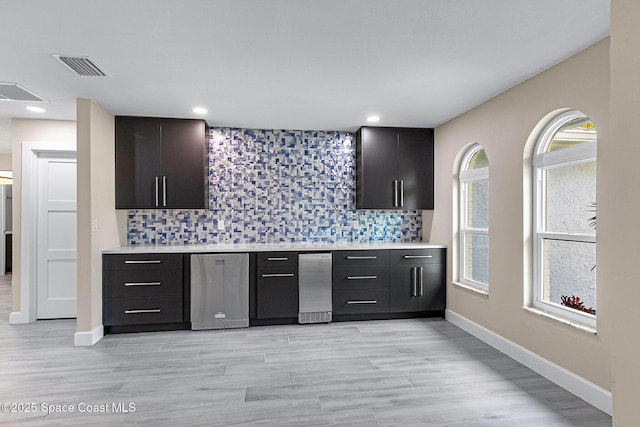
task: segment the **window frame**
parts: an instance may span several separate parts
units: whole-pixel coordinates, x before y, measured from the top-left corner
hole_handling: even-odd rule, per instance
[[[575,110],[571,110],[556,116],[550,124],[546,127],[537,140],[532,161],[533,181],[533,215],[532,264],[533,268],[532,299],[533,307],[576,322],[595,327],[596,323],[596,315],[586,313],[548,301],[544,301],[544,271],[544,240],[552,240],[574,242],[596,243],[596,232],[591,233],[549,232],[544,230],[546,203],[546,174],[548,170],[595,162],[597,167],[597,140],[585,142],[575,146],[563,148],[559,150],[547,152],[546,151],[553,138],[560,128],[570,121],[580,118],[590,119],[585,114]]]
[[[459,281],[464,284],[471,286],[484,291],[488,291],[489,286],[488,279],[486,284],[466,277],[467,264],[466,253],[465,238],[470,235],[489,235],[489,227],[485,228],[468,227],[468,201],[467,194],[469,184],[485,180],[489,181],[489,166],[475,169],[469,170],[469,164],[474,155],[485,148],[479,144],[473,144],[466,152],[462,160],[459,173],[459,249]],[[489,271],[489,260],[487,257],[487,271]],[[487,205],[489,210],[489,200],[487,200]]]

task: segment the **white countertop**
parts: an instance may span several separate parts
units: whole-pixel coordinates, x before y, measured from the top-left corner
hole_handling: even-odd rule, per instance
[[[322,251],[345,250],[368,250],[391,249],[413,249],[446,248],[446,245],[433,244],[426,242],[294,242],[279,242],[277,243],[257,243],[235,244],[214,244],[200,245],[196,244],[176,245],[135,245],[118,247],[101,251],[105,254],[125,254],[148,253],[210,253],[233,252],[254,252],[277,251]]]

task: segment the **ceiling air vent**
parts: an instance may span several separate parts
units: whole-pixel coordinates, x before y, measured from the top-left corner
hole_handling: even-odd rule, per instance
[[[46,102],[46,100],[42,98],[25,88],[16,83],[0,82],[0,100],[28,101],[39,101]]]
[[[77,74],[83,76],[104,77],[102,76],[111,77],[106,72],[102,70],[88,57],[77,57],[54,54],[53,56]]]

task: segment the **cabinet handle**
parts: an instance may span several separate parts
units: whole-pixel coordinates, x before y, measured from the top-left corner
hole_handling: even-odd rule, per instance
[[[400,186],[399,193],[399,202],[398,207],[403,207],[404,203],[404,184],[403,180],[400,180],[399,183],[399,188]]]
[[[349,280],[373,280],[378,278],[378,276],[374,275],[370,275],[372,276],[347,276],[346,278]]]
[[[159,309],[151,309],[125,310],[124,313],[127,314],[132,314],[151,313],[160,313],[161,311],[161,309],[157,308]]]
[[[288,261],[289,258],[287,257],[269,257],[268,256],[267,261]]]
[[[356,300],[354,301],[350,300],[346,303],[350,305],[355,304],[377,304],[377,300]]]
[[[161,284],[161,282],[136,282],[132,283],[124,283],[125,288],[126,287],[137,286],[160,286]]]
[[[166,199],[166,176],[163,176],[163,207],[165,207],[167,206]]]
[[[423,267],[418,267],[418,296],[422,296],[424,291],[423,276]]]
[[[398,182],[399,181],[395,180],[393,182],[393,207],[398,207]]]
[[[273,274],[262,274],[261,277],[263,278],[267,278],[286,277],[294,277],[294,274],[292,273],[275,273]]]
[[[346,259],[349,260],[364,260],[377,259],[377,256],[347,256]]]
[[[404,259],[418,259],[427,258],[431,258],[434,256],[430,255],[406,255],[405,254]]]
[[[155,206],[158,207],[159,205],[159,178],[157,175],[155,178]]]
[[[418,275],[417,268],[411,268],[411,294],[413,297],[417,297],[417,285]]]
[[[124,263],[127,264],[159,264],[163,262],[160,260],[125,260]]]

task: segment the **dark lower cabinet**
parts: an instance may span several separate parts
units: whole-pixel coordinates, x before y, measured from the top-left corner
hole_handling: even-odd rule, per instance
[[[333,315],[369,314],[389,313],[389,263],[388,250],[364,250],[362,251],[334,251],[333,256],[334,261],[332,278],[333,294]]]
[[[440,311],[445,309],[444,296],[444,289],[442,285],[444,278],[443,272],[440,265],[434,264],[417,264],[409,266],[395,266],[391,268],[390,297],[390,312]]]
[[[441,311],[445,309],[445,278],[444,249],[425,249],[421,250],[390,250],[390,312],[398,312]]]
[[[298,316],[298,275],[297,266],[291,267],[258,267],[257,272],[257,319],[290,318]]]
[[[188,295],[185,291],[185,284],[189,280],[184,274],[183,254],[134,254],[130,255],[103,255],[103,325],[106,333],[183,329],[189,329],[189,314],[184,302]]]
[[[260,320],[271,319],[290,319],[297,318],[299,302],[298,281],[298,252],[261,252],[257,254],[256,271],[256,318]]]

